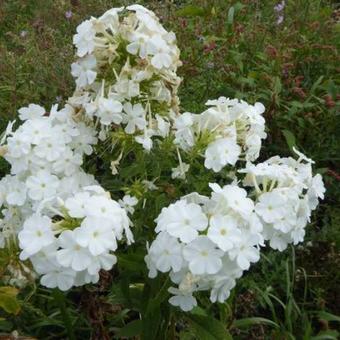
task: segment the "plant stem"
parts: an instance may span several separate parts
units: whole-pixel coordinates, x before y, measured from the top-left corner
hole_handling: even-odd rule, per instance
[[[63,293],[57,289],[56,288],[53,292],[53,296],[59,307],[63,320],[63,321],[67,334],[69,340],[76,340],[76,338],[73,329],[72,324],[69,313],[68,312],[65,301],[65,297]]]

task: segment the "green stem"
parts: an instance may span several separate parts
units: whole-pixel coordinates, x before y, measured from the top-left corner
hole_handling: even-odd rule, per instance
[[[68,312],[65,301],[65,296],[60,290],[56,289],[53,291],[53,295],[54,299],[57,303],[60,309],[61,315],[62,316],[64,325],[67,332],[68,339],[71,340],[76,340],[76,338],[73,329],[72,324],[69,313]]]

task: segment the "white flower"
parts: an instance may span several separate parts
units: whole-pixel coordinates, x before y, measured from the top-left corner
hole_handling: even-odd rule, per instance
[[[29,256],[33,255],[38,252],[43,248],[55,242],[54,234],[51,228],[51,220],[46,216],[40,216],[36,214],[28,218],[23,225],[23,229],[19,232],[18,237],[20,245],[20,248],[24,250],[23,256],[27,258]]]
[[[109,99],[102,97],[99,100],[98,106],[98,110],[97,114],[100,119],[100,122],[104,125],[109,125],[113,123],[118,124],[122,123],[122,113],[121,113],[123,108],[122,104],[118,101],[113,99]]]
[[[78,132],[79,130],[79,135],[73,138],[73,140],[70,146],[74,147],[76,152],[83,154],[89,155],[92,153],[93,149],[91,145],[96,144],[97,142],[96,134],[96,130],[93,127],[87,126],[83,123],[79,123],[77,126]]]
[[[74,284],[75,276],[76,276],[76,272],[71,269],[58,266],[53,267],[51,270],[41,277],[41,284],[46,287],[49,288],[57,288],[63,291],[69,290]]]
[[[227,138],[221,138],[209,144],[205,152],[205,160],[204,164],[207,169],[211,169],[217,172],[221,171],[224,166],[228,164],[233,165],[236,163],[240,154],[241,150],[240,146],[236,142],[231,139]]]
[[[12,180],[8,182],[9,189],[6,196],[6,200],[9,205],[13,205],[22,206],[26,201],[27,193],[27,189],[25,185],[15,177],[11,177]]]
[[[168,53],[160,52],[161,53],[157,53],[151,60],[152,65],[156,68],[159,69],[166,68],[170,67],[171,63],[172,62],[171,57]]]
[[[145,111],[142,105],[141,104],[137,104],[133,105],[129,102],[126,102],[123,106],[124,110],[123,117],[123,124],[127,124],[125,128],[125,132],[129,134],[133,134],[137,128],[141,130],[143,130],[146,125],[145,115]]]
[[[159,189],[154,183],[155,179],[154,181],[143,180],[142,183],[143,184],[145,189],[148,191],[154,191]]]
[[[91,275],[98,275],[99,271],[102,269],[107,271],[112,269],[113,265],[117,263],[117,257],[114,255],[107,252],[106,252],[94,257],[92,262],[88,268],[87,269],[88,273]]]
[[[82,222],[80,227],[75,229],[74,232],[75,233],[74,237],[77,243],[83,247],[87,247],[92,255],[95,256],[99,255],[109,250],[115,251],[117,247],[117,244],[115,236],[112,229],[112,225],[110,221],[103,218],[95,217],[86,217]]]
[[[121,225],[123,214],[126,215],[125,211],[122,209],[118,203],[105,196],[99,195],[93,195],[86,203],[86,212],[87,216],[99,217],[107,219],[111,221],[114,226],[115,224],[117,228],[122,228],[117,225]]]
[[[86,216],[86,211],[87,207],[86,203],[90,198],[90,194],[87,192],[78,192],[80,193],[76,193],[74,197],[68,198],[65,203],[65,207],[68,209],[68,213],[71,217],[78,218],[82,218]]]
[[[218,247],[224,251],[227,251],[233,248],[236,243],[240,242],[242,235],[241,231],[237,227],[237,222],[233,217],[227,216],[218,215],[214,216],[210,219],[210,226],[207,235],[209,239],[215,243]]]
[[[182,310],[186,312],[192,310],[196,305],[197,307],[197,300],[191,295],[193,294],[183,294],[180,290],[173,287],[171,287],[167,290],[172,294],[176,294],[174,296],[170,297],[168,301],[171,305],[180,307],[181,309]]]
[[[47,198],[53,197],[56,193],[59,185],[59,181],[57,177],[51,174],[46,171],[39,171],[35,176],[33,175],[27,178],[26,183],[28,190],[28,196],[33,200],[41,200]]]
[[[77,62],[72,64],[71,67],[71,72],[72,76],[76,78],[76,83],[78,88],[84,87],[88,85],[90,85],[95,81],[97,74],[96,70],[95,72],[96,66],[96,58],[92,55],[87,55],[87,56],[81,59]]]
[[[287,212],[284,216],[277,220],[276,219],[274,225],[273,223],[273,228],[282,232],[283,233],[287,233],[291,231],[296,224],[297,222],[296,215],[295,215],[292,210],[291,212]]]
[[[25,121],[25,123],[21,126],[22,130],[22,134],[16,135],[18,139],[18,137],[23,141],[27,143],[28,142],[31,144],[38,145],[41,143],[44,138],[49,138],[47,137],[53,136],[51,124],[51,120],[47,117],[43,117],[43,118]]]
[[[138,54],[141,58],[145,59],[146,55],[146,46],[145,42],[147,38],[147,36],[143,34],[131,34],[130,41],[126,48],[127,52],[133,55],[137,55]]]
[[[79,168],[83,161],[81,155],[73,152],[69,149],[66,149],[60,158],[54,162],[53,166],[53,170],[57,172],[57,173],[61,173],[64,172],[66,176],[69,176],[75,173]]]
[[[236,185],[225,185],[222,189],[218,184],[214,183],[210,183],[209,185],[213,190],[212,198],[223,211],[225,208],[229,208],[236,212],[242,216],[247,218],[253,212],[254,208],[254,204],[251,199],[247,198],[247,191],[241,188]]]
[[[20,120],[24,121],[25,120],[31,120],[33,119],[43,117],[46,112],[46,110],[42,107],[39,105],[33,104],[29,104],[29,106],[28,107],[24,107],[18,110]]]
[[[53,161],[57,160],[62,155],[65,150],[65,144],[60,140],[53,134],[53,137],[50,138],[45,140],[34,148],[34,153],[39,157],[45,159],[50,162]]]
[[[94,49],[95,45],[94,39],[95,39],[96,32],[94,29],[93,25],[92,20],[87,20],[83,22],[77,27],[77,33],[73,38],[73,43],[76,45],[77,49],[77,53],[79,57],[83,57],[84,56],[88,53],[92,53]]]
[[[260,194],[259,201],[255,206],[255,210],[258,215],[261,216],[264,221],[268,223],[272,223],[284,217],[289,211],[289,206],[287,206],[285,197],[278,192],[274,191],[272,192],[268,192],[261,195]]]
[[[124,209],[131,214],[133,214],[135,209],[134,208],[135,204],[136,206],[138,202],[138,200],[136,197],[129,195],[125,195],[122,200],[119,200],[118,202],[123,209]]]
[[[165,232],[161,232],[153,242],[149,250],[150,259],[154,262],[155,266],[159,271],[163,272],[167,272],[171,269],[175,272],[179,271],[182,267],[183,263],[182,251],[182,247],[178,240]]]
[[[153,55],[152,60],[151,58],[151,63],[156,69],[169,68],[172,63],[172,59],[169,53],[169,48],[167,44],[163,38],[159,35],[153,35],[152,37],[148,39],[147,46],[147,53]]]
[[[206,216],[203,212],[201,208],[198,204],[190,203],[188,204],[186,201],[182,200],[172,204],[168,208],[163,208],[161,213],[156,220],[157,223],[156,232],[162,231],[166,231],[172,236],[180,238],[181,241],[186,243],[190,242],[195,239],[198,235],[198,231],[205,230],[208,224],[208,220]]]
[[[246,270],[250,268],[250,264],[258,261],[260,257],[259,253],[259,249],[256,247],[260,238],[255,234],[247,233],[243,233],[241,240],[237,246],[229,251],[228,253],[232,261],[235,259],[237,263],[242,270]]]
[[[189,268],[192,273],[196,275],[211,274],[215,274],[222,268],[222,264],[221,257],[223,256],[224,252],[216,248],[215,244],[211,241],[205,236],[199,236],[184,247],[183,251],[183,255],[185,259],[189,262]]]
[[[142,145],[145,150],[150,151],[153,145],[152,138],[151,140],[152,134],[152,130],[145,129],[144,134],[145,135],[140,135],[135,137],[136,142]]]
[[[174,178],[185,179],[185,175],[188,171],[190,167],[190,165],[186,163],[182,162],[177,167],[173,168],[172,167],[172,171],[171,178],[176,179]]]
[[[153,260],[151,255],[149,253],[149,245],[147,242],[146,246],[147,250],[147,254],[144,258],[144,260],[146,264],[147,268],[149,272],[148,273],[148,277],[151,278],[155,278],[157,275],[157,269],[155,264]]]
[[[179,145],[182,149],[186,150],[194,145],[194,134],[192,130],[192,127],[194,123],[193,114],[188,112],[184,112],[184,113],[177,117],[174,121],[174,127],[176,131],[175,134],[175,143]]]
[[[219,277],[215,280],[214,285],[211,291],[210,297],[210,301],[214,303],[218,301],[218,302],[222,303],[226,301],[230,295],[230,292],[232,288],[234,288],[235,284],[236,284],[235,280],[229,277]]]
[[[303,241],[305,236],[305,227],[306,225],[304,221],[305,220],[299,221],[299,219],[295,227],[292,231],[291,233],[291,237],[293,241],[294,246],[295,245]]]
[[[128,99],[139,96],[140,94],[140,86],[139,82],[135,81],[134,79],[130,79],[122,77],[120,77],[117,81],[114,86],[114,90],[121,96]]]
[[[89,270],[85,270],[81,271],[78,271],[76,274],[74,285],[75,286],[77,287],[80,286],[87,284],[96,284],[99,280],[99,273],[92,275],[87,271]]]
[[[71,268],[75,271],[81,271],[86,269],[90,265],[93,260],[92,256],[88,249],[82,246],[76,241],[74,232],[69,230],[65,230],[67,231],[62,232],[58,239],[61,249],[57,251],[57,259],[58,263],[62,266]]]
[[[157,127],[156,134],[164,138],[169,135],[170,125],[171,124],[162,117],[160,115],[156,114]]]
[[[318,174],[313,177],[311,185],[311,188],[317,197],[324,199],[324,194],[326,190],[323,182],[322,177],[320,174]]]
[[[118,30],[119,22],[119,18],[118,13],[124,10],[124,7],[120,7],[118,8],[112,8],[108,10],[100,17],[98,19],[99,22],[102,23],[106,26],[110,27],[110,28],[113,32],[117,32],[115,31]]]
[[[49,245],[45,247],[44,247],[38,252],[30,257],[30,261],[32,262],[34,269],[38,274],[43,274],[47,273],[51,271],[51,268],[58,267],[60,267],[59,266],[56,260],[56,252],[58,247],[57,242],[54,242]],[[56,238],[55,241],[57,241]]]

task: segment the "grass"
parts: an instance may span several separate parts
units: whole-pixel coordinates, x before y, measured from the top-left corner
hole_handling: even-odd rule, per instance
[[[183,79],[180,95],[182,109],[194,112],[202,110],[206,99],[222,96],[237,97],[251,102],[262,101],[266,107],[265,115],[269,135],[261,155],[262,160],[273,154],[290,155],[293,144],[316,161],[317,171],[323,174],[327,189],[326,197],[312,219],[304,244],[282,253],[266,251],[261,262],[242,278],[228,304],[210,307],[222,322],[226,320],[235,339],[336,339],[339,333],[340,302],[339,298],[340,200],[340,139],[340,98],[339,55],[340,33],[339,12],[335,1],[309,0],[289,0],[284,11],[284,22],[280,25],[276,25],[275,1],[187,0],[183,1],[141,1],[159,15],[167,28],[176,32],[183,62],[179,72]],[[73,81],[70,75],[70,65],[73,59],[72,36],[78,23],[91,15],[98,15],[111,7],[130,4],[132,1],[86,0],[31,0],[3,0],[0,6],[0,130],[4,129],[9,119],[15,119],[18,108],[32,102],[43,103],[47,109],[55,102],[62,103],[73,91]],[[113,286],[109,277],[99,287],[78,289],[69,293],[66,300],[59,302],[67,305],[67,315],[61,315],[58,306],[48,290],[37,288],[29,297],[27,290],[21,293],[21,312],[16,317],[5,315],[7,321],[0,321],[0,331],[9,332],[16,329],[19,333],[46,339],[65,338],[65,316],[72,326],[77,338],[107,339],[123,326],[127,315],[121,304],[124,299],[121,288]],[[195,322],[184,317],[174,325],[174,333],[182,339],[194,339]],[[0,172],[4,173],[8,167],[1,162]],[[64,14],[72,10],[72,17],[68,19]],[[133,311],[129,311],[129,319],[134,317]]]

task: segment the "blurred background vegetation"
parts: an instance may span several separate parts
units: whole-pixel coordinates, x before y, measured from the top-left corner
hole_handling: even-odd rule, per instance
[[[303,244],[280,253],[267,250],[259,263],[241,279],[227,305],[210,306],[211,312],[227,325],[235,339],[335,339],[339,338],[340,304],[340,188],[340,61],[339,56],[340,34],[340,6],[337,1],[315,0],[288,0],[283,10],[278,12],[274,7],[279,1],[244,0],[126,1],[100,0],[0,0],[0,131],[4,130],[9,120],[15,119],[19,108],[33,102],[49,107],[56,102],[62,104],[73,91],[74,86],[69,67],[73,59],[72,37],[78,24],[86,18],[99,15],[109,8],[138,2],[155,11],[167,29],[176,33],[183,63],[179,71],[183,81],[180,90],[182,111],[202,112],[206,100],[223,96],[240,98],[252,103],[259,100],[265,105],[268,134],[261,156],[263,160],[275,154],[290,156],[293,144],[316,161],[316,171],[323,174],[327,190],[325,199],[313,217]],[[7,333],[17,329],[18,333],[44,339],[61,339],[66,337],[64,325],[68,323],[75,329],[77,339],[116,339],[118,327],[123,327],[128,310],[116,303],[118,294],[113,286],[102,283],[97,287],[77,291],[53,300],[50,291],[39,288],[33,292],[20,292],[17,316],[10,316],[5,312],[0,312],[0,332]],[[174,325],[174,338],[187,339],[201,338],[195,332],[200,325],[184,318]],[[68,320],[63,319],[58,307],[69,310]],[[0,162],[1,176],[7,169],[6,163]]]

